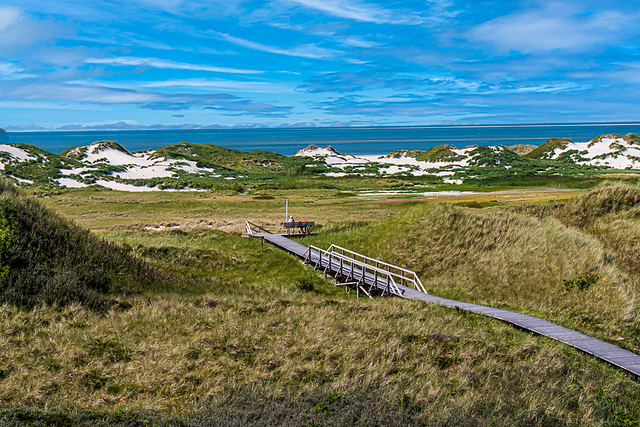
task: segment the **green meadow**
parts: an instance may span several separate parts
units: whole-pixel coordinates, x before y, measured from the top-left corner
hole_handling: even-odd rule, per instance
[[[245,219],[277,231],[287,196],[293,216],[316,221],[318,235],[307,237],[302,243],[326,247],[333,243],[416,271],[431,294],[531,314],[640,353],[639,286],[640,188],[631,174],[609,180],[602,174],[573,179],[549,178],[536,188],[515,186],[508,182],[479,187],[469,184],[455,189],[475,190],[474,195],[425,196],[431,184],[417,179],[285,177],[278,183],[249,182],[244,185],[200,192],[128,193],[96,189],[19,191],[3,183],[0,260],[7,269],[1,277],[0,425],[364,425],[636,425],[640,423],[640,384],[621,371],[565,345],[472,313],[395,298],[358,299],[296,258],[255,239],[241,237]],[[398,193],[380,195],[379,190],[403,190]]]

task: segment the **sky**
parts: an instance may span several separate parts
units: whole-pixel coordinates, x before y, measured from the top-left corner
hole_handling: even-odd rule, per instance
[[[55,0],[0,0],[0,127],[9,130],[174,129],[229,127],[384,126],[613,122],[640,122],[640,10],[634,1],[567,1],[343,0]]]

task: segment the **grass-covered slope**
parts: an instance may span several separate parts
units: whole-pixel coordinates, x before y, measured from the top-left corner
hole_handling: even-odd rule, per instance
[[[519,155],[524,156],[538,147],[537,145],[529,144],[515,144],[513,145],[505,145],[504,148],[514,152]]]
[[[54,213],[35,200],[16,188],[5,180],[0,180],[0,258],[2,275],[0,279],[0,301],[28,307],[32,307],[40,304],[65,305],[71,303],[80,303],[96,309],[101,306],[104,295],[125,286],[130,290],[167,279],[161,271],[150,267],[143,261],[133,256],[128,249],[102,240]]]
[[[620,264],[623,255],[613,254],[599,238],[562,222],[553,216],[541,218],[516,213],[491,210],[482,211],[441,205],[419,205],[406,212],[375,225],[367,226],[355,231],[316,238],[321,247],[334,243],[417,271],[430,293],[458,300],[508,308],[542,317],[606,340],[615,334],[623,335],[622,345],[634,351],[640,351],[640,338],[636,333],[640,320],[637,313],[638,279]]]
[[[555,211],[555,215],[563,222],[580,228],[599,239],[609,249],[615,252],[623,265],[635,275],[640,274],[640,224],[638,220],[640,216],[640,186],[636,183],[610,182],[593,190],[584,196],[568,202],[562,207]],[[636,312],[640,307],[636,307]],[[640,311],[636,314],[640,315]]]
[[[563,149],[567,147],[569,143],[574,142],[568,138],[552,138],[547,141],[533,150],[532,150],[523,156],[534,159],[546,159],[550,157],[556,149]]]
[[[464,157],[459,155],[455,153],[456,147],[451,145],[441,145],[432,148],[428,150],[417,155],[416,159],[419,161],[432,162],[439,162],[454,161],[463,159]]]
[[[196,160],[198,167],[209,167],[217,170],[221,168],[238,172],[263,174],[268,173],[284,173],[298,169],[311,162],[309,157],[290,157],[278,154],[274,152],[257,150],[251,151],[244,151],[226,148],[210,144],[198,143],[188,143],[173,144],[156,150],[154,157],[162,157],[173,159]]]

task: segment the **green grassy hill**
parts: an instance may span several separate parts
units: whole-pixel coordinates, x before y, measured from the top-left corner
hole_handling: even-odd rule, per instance
[[[106,295],[124,289],[132,291],[175,278],[170,277],[131,254],[130,249],[107,242],[92,235],[87,231],[62,218],[5,180],[0,180],[0,301],[24,307],[32,307],[43,304],[52,305],[65,305],[77,303],[96,309],[103,308]]]
[[[428,150],[417,155],[416,159],[419,161],[434,162],[451,161],[462,160],[465,156],[460,156],[453,151],[457,147],[450,145],[441,145],[432,148]]]
[[[243,173],[260,174],[284,173],[299,170],[309,163],[314,163],[310,158],[302,157],[290,157],[278,154],[274,152],[257,150],[251,151],[244,151],[226,148],[210,144],[186,143],[177,143],[156,150],[154,157],[165,157],[171,159],[196,160],[198,166],[213,168],[218,171],[222,169]]]
[[[525,157],[535,159],[548,159],[555,149],[563,149],[567,147],[568,143],[574,142],[568,138],[552,138],[547,141],[535,149],[531,151],[524,155]]]
[[[504,147],[509,150],[514,152],[519,155],[524,156],[538,147],[537,145],[527,144],[516,144],[512,145],[505,145]]]

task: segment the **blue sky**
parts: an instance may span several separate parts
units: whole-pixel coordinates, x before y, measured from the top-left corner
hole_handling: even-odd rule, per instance
[[[640,11],[633,1],[434,1],[286,0],[255,1],[217,0],[60,0],[54,1],[0,0],[0,126],[8,130],[191,128],[225,126],[338,126],[604,122],[640,121]]]

